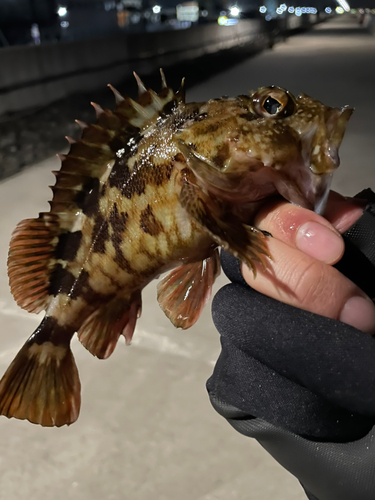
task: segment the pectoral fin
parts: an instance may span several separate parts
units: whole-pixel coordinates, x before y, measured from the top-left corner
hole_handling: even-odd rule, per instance
[[[182,265],[172,271],[158,284],[157,291],[157,297],[160,306],[175,327],[179,327],[183,329],[188,329],[197,321],[205,305],[210,298],[211,294],[212,286],[220,272],[220,260],[217,248],[211,256],[202,261]]]
[[[265,256],[270,257],[265,236],[261,231],[253,227],[243,224],[239,218],[226,209],[226,205],[222,205],[207,194],[199,187],[189,183],[185,183],[182,188],[180,195],[180,203],[194,220],[212,237],[215,242],[227,251],[240,259],[250,267],[256,275],[254,263],[259,262],[265,268]]]

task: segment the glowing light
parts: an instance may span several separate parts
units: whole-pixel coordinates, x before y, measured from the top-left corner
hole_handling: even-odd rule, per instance
[[[228,10],[230,10],[230,14],[235,17],[237,17],[240,13],[241,11],[240,10],[237,6],[233,6]]]
[[[199,10],[198,3],[196,2],[189,2],[189,3],[177,5],[176,10],[176,15],[178,20],[181,21],[187,21],[194,22],[198,21],[199,17]],[[207,16],[207,11],[205,11]],[[203,11],[202,14],[203,16]]]
[[[279,7],[276,9],[276,13],[279,15],[281,15],[283,12],[283,10]]]
[[[333,11],[332,10],[330,7],[326,7],[325,10],[326,13],[329,14]]]
[[[266,22],[267,21],[270,21],[272,18],[273,17],[269,14],[268,13],[265,17]]]
[[[61,5],[58,9],[57,13],[60,17],[64,17],[67,13],[67,8],[62,6]]]
[[[338,14],[343,14],[345,12],[343,8],[339,6],[337,6],[336,9],[335,9]]]
[[[295,15],[299,17],[300,16],[302,15],[302,12],[300,7],[297,7],[295,10]]]
[[[280,8],[283,12],[286,11],[287,7],[286,4],[282,4],[281,3]]]
[[[260,6],[259,8],[259,12],[264,14],[265,13],[267,12],[267,8],[264,6]]]
[[[69,27],[69,22],[66,21],[62,21],[60,24],[61,27],[65,29]]]
[[[336,0],[340,7],[341,7],[345,10],[344,11],[348,12],[350,11],[350,7],[347,1],[345,0]],[[336,10],[337,12],[337,9]]]
[[[221,26],[230,26],[234,25],[238,23],[238,19],[228,19],[227,16],[220,16],[218,19],[218,24]]]
[[[154,5],[152,8],[153,13],[156,14],[160,13],[161,11],[161,6],[159,5]]]
[[[292,6],[288,8],[288,12],[292,14],[292,12],[293,14],[295,10],[294,7],[292,7]]]

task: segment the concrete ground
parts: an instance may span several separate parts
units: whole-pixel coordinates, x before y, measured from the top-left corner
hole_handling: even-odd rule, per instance
[[[219,340],[207,307],[197,325],[187,332],[176,331],[164,316],[156,302],[155,285],[151,284],[143,294],[144,307],[131,348],[120,342],[112,357],[104,362],[94,358],[74,339],[73,348],[82,381],[82,410],[78,421],[69,428],[44,429],[24,421],[0,419],[0,498],[8,500],[150,500],[303,500],[305,496],[297,480],[284,470],[254,441],[237,434],[211,407],[205,389],[205,381],[210,375],[219,352]],[[269,51],[247,60],[188,91],[188,100],[201,100],[225,94],[236,95],[261,85],[277,84],[295,92],[304,91],[330,105],[350,104],[356,108],[341,150],[342,165],[336,175],[334,187],[348,196],[368,186],[375,188],[375,95],[373,91],[375,79],[375,39],[359,29],[354,18],[340,18],[319,26],[311,32],[293,37]],[[20,310],[10,296],[6,271],[7,248],[12,230],[21,219],[37,216],[38,211],[48,210],[49,191],[46,186],[55,182],[50,170],[59,168],[58,159],[51,158],[0,184],[0,373],[4,371],[30,333],[36,328],[41,318]],[[220,276],[216,289],[225,283],[225,278]]]

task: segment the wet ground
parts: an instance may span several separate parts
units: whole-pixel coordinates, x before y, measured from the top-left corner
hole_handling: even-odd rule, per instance
[[[78,421],[69,428],[44,429],[22,421],[0,419],[0,497],[9,500],[124,500],[301,500],[305,498],[297,480],[275,463],[257,443],[238,434],[211,408],[205,389],[205,381],[210,375],[219,352],[219,339],[211,320],[209,305],[196,326],[185,332],[174,330],[156,303],[155,285],[151,284],[143,294],[144,305],[131,348],[120,342],[115,352],[106,362],[95,359],[74,339],[73,348],[82,383],[82,410]],[[366,187],[375,188],[375,96],[373,92],[375,77],[375,38],[358,28],[355,19],[339,19],[318,26],[311,32],[293,37],[272,50],[246,60],[188,90],[188,100],[201,100],[225,94],[237,95],[262,85],[276,84],[296,92],[303,91],[321,99],[324,103],[337,106],[349,104],[356,108],[341,150],[342,164],[335,178],[334,187],[345,195],[352,195]],[[0,373],[4,372],[19,348],[42,318],[19,310],[10,295],[6,273],[6,255],[11,232],[20,219],[38,216],[37,212],[47,210],[50,193],[47,186],[55,181],[50,171],[60,168],[58,160],[52,157],[0,183]],[[216,288],[225,284],[225,278],[220,276]]]

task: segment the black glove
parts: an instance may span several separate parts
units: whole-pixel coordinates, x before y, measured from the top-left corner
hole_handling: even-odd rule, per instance
[[[222,264],[224,271],[232,283],[222,288],[214,298],[212,308],[213,320],[221,336],[222,351],[207,387],[212,405],[237,430],[247,436],[255,437],[266,450],[282,465],[299,479],[311,500],[375,500],[375,338],[346,324],[280,303],[251,289],[242,278],[239,261],[222,251]],[[345,234],[346,254],[336,267],[359,285],[371,298],[375,298],[375,226],[374,205],[369,203],[362,218]],[[375,195],[366,192],[367,199]]]

